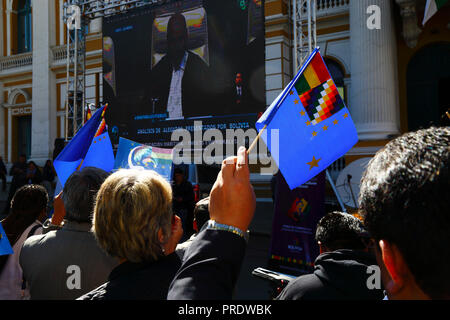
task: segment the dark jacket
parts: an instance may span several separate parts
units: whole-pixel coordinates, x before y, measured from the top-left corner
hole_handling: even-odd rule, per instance
[[[208,87],[208,68],[205,62],[197,55],[188,51],[188,57],[185,68],[182,81],[182,105],[183,117],[187,118],[190,117],[211,115],[213,110],[207,105],[207,92],[203,89]],[[167,106],[172,76],[173,68],[166,54],[152,71],[152,98],[157,98],[155,113],[165,113],[167,110]]]
[[[377,265],[375,258],[370,254],[362,251],[344,250],[345,249],[321,254],[315,261],[315,270],[313,274],[303,275],[290,282],[277,298],[277,300],[380,300],[384,299],[383,290],[370,290],[367,286],[367,281],[371,274],[366,272],[369,265]]]
[[[193,211],[195,203],[195,197],[192,185],[189,181],[185,180],[179,185],[174,182],[172,183],[173,201],[173,208],[176,214],[180,210],[186,210],[189,212]],[[178,197],[182,197],[182,202],[175,201]]]
[[[125,262],[114,268],[108,278],[108,282],[77,299],[79,300],[141,300],[145,299],[158,300],[165,300],[167,296],[169,286],[176,272],[181,265],[181,261],[175,252],[162,258],[155,262],[139,263]]]
[[[29,184],[40,184],[42,181],[42,174],[39,168],[37,166],[34,172],[35,173],[30,173],[27,169],[27,178],[26,183]]]
[[[51,166],[44,166],[43,171],[43,180],[51,182],[53,182],[53,181],[55,177],[55,172]]]
[[[238,278],[243,259],[245,255],[246,241],[241,237],[231,232],[218,230],[205,229],[199,233],[192,242],[184,255],[183,262],[181,267],[170,286],[168,296],[168,300],[231,300],[234,288]]]

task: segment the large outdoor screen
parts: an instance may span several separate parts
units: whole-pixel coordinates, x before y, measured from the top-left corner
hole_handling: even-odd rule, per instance
[[[188,0],[183,1],[168,1],[160,5],[147,5],[126,13],[105,18],[103,24],[103,102],[109,104],[106,118],[113,144],[117,144],[120,137],[161,147],[173,147],[178,141],[171,141],[171,133],[179,127],[193,132],[194,121],[201,121],[202,129],[252,129],[259,113],[264,111],[266,106],[265,89],[264,3],[260,0]]]

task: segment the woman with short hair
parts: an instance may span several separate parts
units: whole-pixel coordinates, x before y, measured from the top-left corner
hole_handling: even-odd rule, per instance
[[[176,246],[182,235],[181,219],[172,213],[172,193],[170,184],[161,176],[154,171],[133,169],[128,170],[120,170],[108,177],[102,185],[97,195],[94,212],[92,229],[100,246],[109,254],[120,259],[121,264],[112,270],[107,283],[79,298],[83,300],[92,299],[166,299],[169,286],[176,272],[182,263],[175,253]]]

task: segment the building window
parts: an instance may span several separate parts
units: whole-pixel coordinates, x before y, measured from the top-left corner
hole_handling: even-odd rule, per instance
[[[31,4],[31,0],[19,0],[18,5],[18,54],[28,52],[32,51],[32,23]]]
[[[324,58],[325,62],[330,73],[341,96],[344,101],[347,101],[346,96],[346,92],[344,82],[345,73],[343,69],[338,62],[328,58]]]

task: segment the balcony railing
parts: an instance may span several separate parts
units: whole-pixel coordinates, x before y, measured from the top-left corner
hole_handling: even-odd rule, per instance
[[[350,0],[317,0],[317,13],[336,10],[348,9]]]
[[[32,65],[32,52],[28,52],[26,53],[3,57],[0,58],[0,72],[12,69],[20,68],[30,66]]]
[[[58,62],[65,61],[67,57],[67,47],[66,45],[62,45],[60,46],[56,46],[51,48],[52,52],[53,60],[54,62]]]
[[[324,16],[333,15],[341,13],[349,10],[349,8],[350,0],[316,0],[317,6],[316,4],[316,9],[317,17]],[[306,18],[306,6],[303,10],[304,17]],[[354,0],[357,1],[359,0]]]

